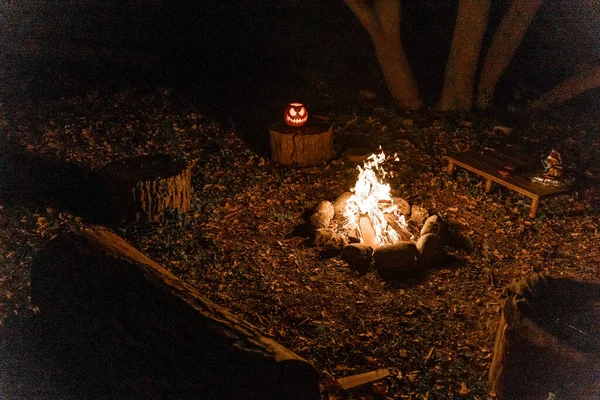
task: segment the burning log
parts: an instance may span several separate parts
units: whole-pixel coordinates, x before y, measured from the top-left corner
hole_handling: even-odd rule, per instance
[[[386,222],[391,226],[398,235],[401,241],[411,241],[412,237],[412,235],[407,231],[405,227],[404,227],[399,224],[394,216],[389,214],[384,214]]]
[[[359,227],[362,238],[362,242],[376,250],[379,246],[379,241],[377,238],[376,233],[373,227],[370,219],[366,216],[361,216],[359,219]]]
[[[393,203],[397,206],[399,214],[403,215],[404,217],[408,219],[411,215],[412,208],[409,202],[402,198],[398,197],[394,197],[393,199]]]
[[[98,347],[93,353],[115,352],[124,363],[111,362],[111,374],[129,376],[132,369],[144,369],[141,379],[146,382],[153,374],[177,389],[182,398],[289,399],[319,398],[318,374],[310,363],[263,334],[260,330],[201,296],[195,288],[183,282],[118,236],[104,228],[97,227],[68,232],[55,238],[37,257],[32,266],[32,298],[40,307],[42,315],[66,327],[65,331],[84,332],[77,338],[85,345]],[[111,341],[125,335],[117,345]],[[146,365],[143,360],[152,360],[152,365]],[[132,356],[125,363],[124,354]]]
[[[339,246],[349,241],[354,244],[345,247],[341,255],[343,259],[358,270],[367,271],[374,257],[376,267],[383,279],[394,279],[403,275],[419,265],[425,265],[441,260],[444,255],[443,247],[444,239],[444,226],[439,216],[429,216],[428,209],[415,205],[411,205],[403,198],[392,198],[390,194],[391,188],[384,180],[387,174],[381,165],[388,159],[382,151],[380,154],[371,154],[364,163],[362,167],[358,166],[359,175],[352,192],[345,192],[336,199],[333,205],[325,201],[319,203],[309,221],[310,228],[315,234],[315,243],[323,252],[326,247],[330,253],[339,253]],[[333,230],[327,229],[333,216],[345,219],[339,237],[349,240],[340,240]],[[408,229],[406,218],[410,214],[412,226],[421,227],[421,240],[417,243],[412,242],[417,239]]]
[[[108,184],[112,207],[117,215],[129,220],[133,218],[136,222],[145,221],[163,221],[165,211],[172,209],[182,212],[188,212],[190,208],[192,186],[191,185],[191,165],[184,160],[179,160],[169,155],[160,154],[156,155],[147,155],[115,161],[107,165],[103,171]]]
[[[394,225],[405,225],[404,216],[399,214],[397,206],[393,203],[390,193],[391,189],[389,184],[385,183],[384,179],[387,173],[381,166],[387,159],[382,151],[379,155],[372,154],[364,164],[364,167],[357,167],[360,172],[352,194],[346,202],[346,211],[344,215],[347,219],[347,226],[354,227],[360,231],[362,242],[374,248],[384,245],[398,242],[402,238],[386,220],[392,218]]]

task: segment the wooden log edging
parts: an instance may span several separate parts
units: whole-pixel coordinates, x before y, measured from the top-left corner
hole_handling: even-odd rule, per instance
[[[176,369],[174,376],[189,375],[190,388],[181,391],[201,398],[238,399],[319,399],[319,375],[310,363],[272,339],[265,337],[259,329],[201,296],[195,288],[181,280],[106,228],[93,227],[71,231],[54,238],[38,255],[31,266],[32,300],[39,305],[41,313],[57,321],[96,321],[92,326],[98,327],[98,321],[109,329],[116,324],[141,343],[145,351],[155,351],[164,364]]]

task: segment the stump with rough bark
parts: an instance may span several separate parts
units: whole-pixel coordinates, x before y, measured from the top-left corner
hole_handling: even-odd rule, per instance
[[[529,399],[546,398],[550,392],[567,393],[569,398],[593,398],[600,390],[600,283],[578,281],[566,278],[552,279],[543,275],[534,275],[508,287],[509,296],[505,302],[497,332],[493,358],[489,373],[490,392],[502,399]]]
[[[192,165],[186,161],[162,154],[147,155],[114,161],[106,166],[103,171],[107,181],[112,209],[118,217],[128,220],[161,222],[164,218],[165,211],[174,210],[181,212],[189,212],[191,197],[191,173]]]
[[[130,388],[147,385],[154,398],[255,399],[319,399],[318,373],[310,363],[262,333],[259,329],[203,297],[195,288],[184,282],[106,228],[93,227],[73,230],[56,237],[39,253],[31,266],[32,300],[40,307],[40,314],[50,321],[47,325],[61,324],[63,332],[75,332],[75,339],[62,338],[64,349],[72,348],[74,339],[93,360],[79,360],[76,370],[84,374],[87,367],[103,364],[97,360],[106,360],[108,372],[116,387],[108,387],[116,398],[124,398]],[[99,371],[91,376],[101,376],[107,371]]]
[[[285,165],[298,166],[305,166],[318,165],[331,159],[334,155],[333,144],[333,131],[331,125],[324,124],[310,123],[298,128],[289,127],[281,123],[269,126],[272,158],[275,161]]]

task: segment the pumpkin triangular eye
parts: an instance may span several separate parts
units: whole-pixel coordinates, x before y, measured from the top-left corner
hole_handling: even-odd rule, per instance
[[[292,108],[290,108],[289,113],[292,117],[295,117],[297,113],[296,110],[295,110]]]
[[[305,110],[306,111],[304,107],[302,107],[298,113],[302,118],[305,114]]]

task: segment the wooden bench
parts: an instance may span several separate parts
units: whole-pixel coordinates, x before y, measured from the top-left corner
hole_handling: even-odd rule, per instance
[[[529,215],[530,218],[535,218],[539,204],[540,199],[564,193],[571,189],[567,186],[561,187],[547,186],[532,182],[531,179],[534,173],[525,169],[520,161],[514,158],[493,150],[488,150],[483,152],[477,151],[469,151],[444,157],[448,162],[447,173],[453,174],[456,164],[485,178],[485,189],[486,193],[490,192],[494,182],[506,187],[531,198],[531,203]],[[517,171],[505,176],[498,172],[507,166],[518,167]]]

